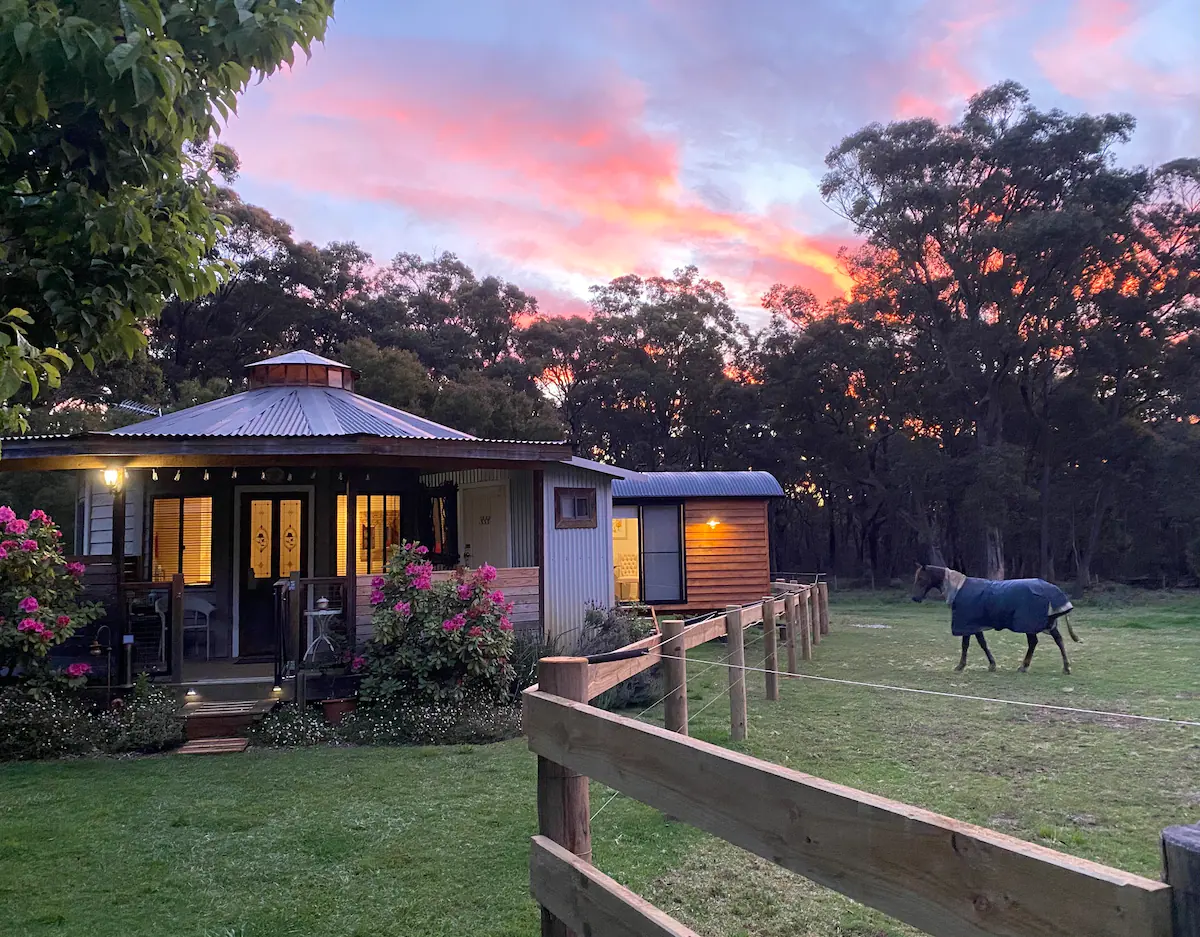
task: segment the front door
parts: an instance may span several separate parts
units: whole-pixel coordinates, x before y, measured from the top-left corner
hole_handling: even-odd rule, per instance
[[[508,499],[508,487],[502,484],[467,487],[460,489],[460,516],[462,561],[467,567],[475,568],[485,563],[498,567],[509,566]]]
[[[295,492],[281,493],[263,492],[243,494],[240,507],[241,516],[238,627],[238,654],[240,658],[269,657],[274,655],[277,638],[274,616],[274,583],[298,571],[306,575],[308,561],[307,524],[308,499],[305,493]]]

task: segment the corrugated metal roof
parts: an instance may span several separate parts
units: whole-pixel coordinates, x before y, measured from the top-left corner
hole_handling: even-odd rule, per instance
[[[347,368],[351,366],[305,351],[294,351],[264,360],[253,362],[246,367],[256,367],[266,365],[304,364],[331,366]]]
[[[633,478],[640,477],[640,473],[609,464],[574,456],[568,460],[562,460],[562,464],[607,475],[616,478]]]
[[[306,386],[271,386],[245,392],[113,430],[109,434],[118,436],[195,437],[249,436],[262,437],[286,437],[366,435],[394,438],[475,440],[476,437],[342,389]]]
[[[763,471],[719,471],[715,472],[643,472],[634,477],[614,480],[613,497],[619,499],[714,497],[739,497],[756,498],[781,497],[785,495],[778,482],[770,473]]]

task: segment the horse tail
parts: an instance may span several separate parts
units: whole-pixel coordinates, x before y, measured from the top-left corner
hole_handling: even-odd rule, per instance
[[[1082,643],[1074,631],[1070,624],[1069,615],[1064,616],[1064,621],[1070,637],[1075,643]]]

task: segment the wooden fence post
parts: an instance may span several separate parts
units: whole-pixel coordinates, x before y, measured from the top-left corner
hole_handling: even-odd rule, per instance
[[[779,697],[778,674],[777,632],[775,601],[772,596],[763,597],[762,604],[764,643],[765,694],[767,701],[777,701]]]
[[[1164,859],[1165,881],[1172,887],[1172,937],[1200,937],[1200,824],[1189,826],[1175,826],[1165,829],[1162,834],[1162,846]]]
[[[814,648],[820,644],[822,635],[820,624],[820,591],[818,585],[808,586],[806,598],[809,604],[810,628],[811,642]]]
[[[726,612],[726,628],[730,653],[728,669],[731,722],[731,741],[745,740],[747,728],[747,710],[745,672],[744,636],[742,624],[742,611],[739,606],[729,605]]]
[[[820,632],[822,636],[829,635],[829,610],[828,606],[829,586],[827,582],[819,582],[818,586],[820,601],[821,616],[820,621]]]
[[[686,624],[683,619],[668,618],[663,620],[661,624],[663,642],[662,646],[664,677],[669,692],[665,698],[664,723],[666,729],[684,735],[688,734],[687,690],[686,681],[686,648],[681,636]]]
[[[537,779],[537,801],[539,832],[590,864],[591,858],[589,778],[539,755]],[[554,657],[540,659],[538,666],[538,681],[540,691],[586,704],[588,692],[588,664],[586,658]],[[571,932],[543,907],[541,915],[541,937],[567,937]]]
[[[807,661],[812,660],[812,640],[811,609],[807,587],[803,592],[799,593],[796,598],[796,611],[801,641],[801,659]]]
[[[788,673],[792,674],[797,673],[796,635],[799,621],[797,599],[795,592],[789,592],[784,595],[786,638],[787,662]]]
[[[172,680],[177,683],[183,683],[184,642],[184,599],[185,585],[182,573],[175,573],[171,580],[169,607],[170,613],[170,663]]]

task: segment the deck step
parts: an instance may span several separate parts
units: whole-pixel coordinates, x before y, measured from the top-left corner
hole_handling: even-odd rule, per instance
[[[189,741],[212,739],[226,739],[238,737],[279,704],[275,699],[228,701],[205,701],[185,704],[183,712],[186,719],[186,736]]]
[[[248,739],[239,737],[228,737],[224,738],[204,738],[187,742],[177,750],[178,754],[209,755],[243,752],[248,746]]]

